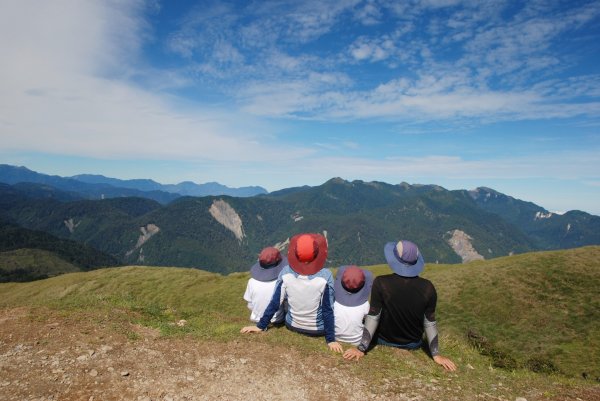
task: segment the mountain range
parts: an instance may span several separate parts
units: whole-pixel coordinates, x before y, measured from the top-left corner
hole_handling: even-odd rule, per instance
[[[38,173],[21,166],[15,166],[0,164],[0,183],[12,184],[25,183],[43,184],[70,193],[74,196],[83,199],[98,199],[122,197],[141,197],[155,200],[162,204],[166,204],[181,196],[194,196],[227,195],[239,197],[252,196],[267,193],[265,189],[259,186],[232,188],[213,182],[202,184],[187,181],[176,184],[161,184],[148,179],[121,180],[100,175],[84,174],[71,177],[63,177]]]
[[[76,179],[42,175],[18,168],[9,169],[5,166],[0,171],[13,171],[9,183],[0,184],[0,217],[14,227],[31,230],[93,248],[101,254],[122,264],[134,264],[191,267],[222,273],[247,270],[263,247],[276,246],[284,250],[291,235],[301,232],[320,232],[326,234],[330,246],[328,260],[330,266],[349,264],[370,265],[384,262],[382,249],[385,242],[408,238],[418,244],[428,263],[455,263],[485,259],[537,250],[561,249],[600,244],[600,217],[573,210],[560,216],[530,202],[523,201],[484,187],[473,190],[448,190],[436,185],[389,184],[381,182],[346,181],[337,177],[315,187],[305,186],[247,197],[235,197],[226,195],[194,197],[161,191],[149,180],[117,180],[99,176],[85,176],[85,183]],[[140,196],[126,196],[119,186],[124,182],[134,188],[127,188]],[[155,199],[157,193],[175,196],[169,203]],[[104,193],[106,199],[89,199],[90,194]],[[32,177],[39,182],[14,182]],[[21,179],[14,173],[16,169],[25,173]],[[7,181],[6,174],[0,174],[0,182]],[[22,249],[32,245],[23,243]],[[40,177],[47,179],[40,184]]]

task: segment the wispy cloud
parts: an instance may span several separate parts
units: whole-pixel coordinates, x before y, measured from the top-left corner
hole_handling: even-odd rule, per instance
[[[4,4],[0,12],[0,43],[4,58],[0,66],[0,120],[2,124],[1,150],[20,150],[104,158],[149,158],[166,159],[259,161],[262,153],[280,154],[264,125],[251,117],[223,109],[209,108],[199,110],[188,103],[159,92],[151,92],[130,82],[129,77],[139,54],[146,27],[142,17],[142,2],[67,2],[70,7],[58,9],[55,5],[24,2]],[[297,157],[310,154],[311,150],[296,148],[289,152]],[[223,47],[223,58],[235,58],[235,53]],[[248,127],[262,126],[248,133]]]
[[[565,46],[565,32],[574,32],[600,19],[600,6],[595,2],[568,9],[545,2],[531,2],[524,6],[501,2],[438,1],[398,3],[383,1],[348,1],[342,2],[304,2],[291,4],[266,1],[254,9],[238,9],[219,3],[192,14],[172,37],[172,49],[194,61],[190,65],[204,77],[211,76],[219,81],[222,93],[232,96],[245,112],[261,116],[309,119],[379,119],[403,121],[408,118],[422,120],[476,119],[483,123],[494,121],[591,116],[598,114],[598,76],[563,75],[572,62],[553,50],[558,46]],[[357,37],[347,36],[337,46],[324,48],[320,38],[338,33],[350,16],[364,28]],[[360,72],[349,79],[345,71],[351,67],[364,71],[369,81],[361,79]],[[377,64],[382,78],[376,79],[368,69]],[[432,8],[439,11],[433,18],[429,12]],[[389,21],[390,15],[396,19],[392,25]]]
[[[400,177],[404,180],[415,180],[422,183],[434,183],[446,179],[480,180],[482,182],[499,179],[541,179],[549,176],[560,179],[580,180],[588,184],[596,182],[598,173],[592,168],[596,163],[597,155],[593,152],[567,152],[561,155],[561,162],[557,164],[555,154],[541,154],[536,156],[495,158],[483,160],[468,160],[459,156],[431,155],[422,157],[404,156],[381,159],[371,159],[356,157],[326,157],[315,159],[295,168],[299,174],[313,173],[317,171],[327,172],[334,171],[343,177],[352,177],[367,180],[381,180],[392,183],[397,183],[398,179],[393,177]],[[320,173],[323,179],[329,178],[328,173]]]

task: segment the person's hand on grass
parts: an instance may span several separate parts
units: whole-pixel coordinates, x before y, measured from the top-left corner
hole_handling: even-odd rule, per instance
[[[264,331],[262,330],[256,326],[245,326],[247,327],[243,327],[240,331],[240,333],[258,333]]]
[[[452,361],[448,358],[444,357],[440,355],[437,355],[433,357],[433,359],[437,364],[441,365],[445,369],[451,371],[456,371],[457,368],[453,361]]]
[[[333,352],[341,353],[343,352],[343,348],[342,347],[339,343],[334,341],[327,344],[330,350],[335,351]]]
[[[358,361],[361,358],[365,355],[365,353],[355,348],[351,348],[347,350],[343,353],[343,358],[347,360],[352,360],[354,359]]]

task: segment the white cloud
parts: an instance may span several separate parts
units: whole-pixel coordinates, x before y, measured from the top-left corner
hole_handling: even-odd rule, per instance
[[[367,0],[364,5],[362,5],[356,9],[355,14],[355,18],[362,24],[366,26],[375,25],[380,24],[383,13],[379,6],[375,0]]]
[[[378,62],[386,59],[398,51],[395,46],[392,40],[391,40],[385,36],[375,41],[369,41],[364,38],[360,38],[351,45],[349,51],[351,55],[355,60],[360,61],[367,60],[371,62]]]
[[[0,126],[3,149],[22,149],[103,157],[129,155],[237,160],[258,160],[264,137],[274,133],[266,123],[254,132],[247,127],[258,124],[262,117],[342,121],[376,119],[415,124],[434,121],[464,125],[466,120],[481,122],[600,115],[600,79],[598,75],[564,78],[539,73],[562,62],[549,50],[556,36],[554,19],[540,17],[529,8],[506,23],[499,20],[502,7],[496,4],[446,1],[412,4],[389,32],[367,25],[362,32],[375,32],[341,42],[328,57],[307,45],[359,14],[367,21],[390,9],[391,3],[346,1],[316,1],[293,3],[261,2],[252,10],[242,10],[217,2],[189,13],[180,29],[169,37],[170,49],[188,60],[188,65],[162,73],[140,63],[139,52],[150,31],[141,16],[142,1],[36,3],[25,1],[0,4],[0,43],[4,58],[0,66]],[[202,93],[204,81],[236,103],[227,110],[203,109],[159,91],[186,86]],[[558,16],[557,31],[576,29],[598,17],[600,8],[592,5]],[[427,36],[420,25],[427,7],[435,7],[445,18],[432,23],[432,29],[450,30],[455,42]],[[384,79],[373,73],[367,84],[360,73],[351,76],[350,67],[383,61],[389,68]],[[456,60],[447,60],[439,49],[456,44]],[[534,85],[525,85],[515,75],[528,77],[537,74]],[[132,76],[145,83],[144,89],[127,79]],[[497,81],[505,77],[514,84],[499,85]],[[309,155],[310,151],[299,148],[296,155]],[[295,51],[287,52],[290,42]]]
[[[0,149],[4,151],[29,151],[103,158],[180,158],[192,160],[226,160],[235,161],[260,160],[263,152],[279,155],[274,146],[261,144],[261,137],[248,132],[248,128],[259,123],[250,117],[216,109],[197,110],[195,106],[160,93],[153,93],[128,82],[126,78],[137,62],[136,55],[141,45],[146,24],[139,17],[141,2],[91,2],[65,1],[59,4],[21,1],[2,4],[0,11],[0,46],[3,50],[3,61],[0,65],[0,131],[2,138]],[[223,59],[235,60],[237,54],[224,46]],[[305,155],[311,152],[297,147],[291,155]]]
[[[565,78],[560,75],[565,66],[562,54],[553,51],[558,37],[568,30],[574,30],[588,24],[600,15],[600,7],[589,5],[571,11],[547,10],[548,4],[543,5],[544,10],[532,5],[523,9],[506,21],[502,19],[502,13],[507,13],[507,4],[494,2],[478,3],[451,1],[434,1],[426,4],[420,3],[406,9],[400,28],[389,33],[357,37],[346,49],[349,61],[355,64],[384,62],[389,68],[388,80],[381,80],[371,89],[365,89],[358,75],[356,80],[334,88],[316,87],[306,78],[279,76],[278,84],[253,82],[254,87],[272,88],[259,92],[254,99],[250,91],[242,90],[244,109],[252,113],[282,117],[297,116],[315,119],[352,119],[375,118],[402,121],[408,118],[421,120],[474,119],[484,122],[507,120],[541,119],[583,116],[592,117],[598,114],[598,78],[594,76]],[[425,8],[442,8],[447,19],[432,17],[428,38],[418,26]],[[296,93],[303,94],[283,100],[284,93],[274,88],[288,88],[286,81],[293,83]],[[452,41],[456,42],[452,58],[447,58]],[[321,65],[322,68],[344,68]],[[315,68],[317,62],[305,66]],[[389,3],[381,6],[390,9]]]
[[[378,118],[394,121],[415,120],[428,121],[475,118],[485,122],[508,120],[561,118],[576,116],[594,116],[600,114],[600,102],[579,103],[559,98],[546,96],[545,91],[521,90],[495,91],[482,88],[478,89],[467,86],[468,76],[464,76],[459,73],[455,75],[449,74],[440,78],[429,75],[422,76],[417,82],[404,79],[389,82],[369,91],[349,91],[337,90],[334,86],[327,91],[320,85],[308,80],[297,80],[293,82],[280,82],[276,84],[256,84],[251,91],[245,92],[244,103],[244,110],[252,114],[285,117],[300,116],[304,118],[315,119],[352,120]]]
[[[404,180],[413,180],[424,182],[436,183],[443,179],[481,180],[483,182],[491,180],[504,179],[516,180],[552,177],[556,179],[584,180],[597,178],[597,172],[593,168],[597,163],[597,155],[593,152],[564,152],[560,157],[561,162],[557,163],[556,154],[542,154],[534,156],[497,158],[482,160],[467,160],[458,156],[435,155],[423,156],[407,156],[389,157],[385,159],[372,159],[352,157],[331,157],[317,158],[308,160],[300,166],[295,166],[295,170],[300,174],[317,174],[323,181],[333,176],[350,177],[366,180],[380,180],[392,183],[399,182],[393,177],[400,177]]]

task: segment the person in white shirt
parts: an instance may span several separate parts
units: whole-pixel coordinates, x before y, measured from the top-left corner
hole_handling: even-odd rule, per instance
[[[272,247],[267,247],[262,250],[256,263],[251,267],[250,271],[251,277],[248,282],[244,296],[244,298],[251,313],[250,320],[254,322],[259,322],[273,295],[278,277],[284,266],[288,265],[287,258],[281,255],[280,251],[276,248]],[[280,307],[272,317],[271,323],[278,324],[282,324],[285,316],[284,303],[281,303]]]
[[[342,266],[338,270],[334,284],[334,288],[335,300],[334,305],[335,335],[336,341],[344,342],[354,345],[358,345],[362,339],[364,324],[364,318],[368,314],[370,306],[368,301],[373,281],[373,276],[370,271],[362,269],[353,265],[348,266]]]
[[[288,265],[284,266],[278,278],[274,294],[261,319],[255,326],[246,326],[241,329],[240,333],[258,333],[266,331],[270,324],[270,320],[274,313],[280,309],[282,303],[287,302],[287,309],[285,317],[285,325],[289,330],[309,336],[324,336],[329,349],[335,352],[344,352],[341,346],[335,339],[335,329],[333,305],[334,301],[334,282],[333,275],[329,269],[324,267],[327,259],[328,248],[326,239],[323,235],[315,233],[305,233],[292,236],[288,250]]]

